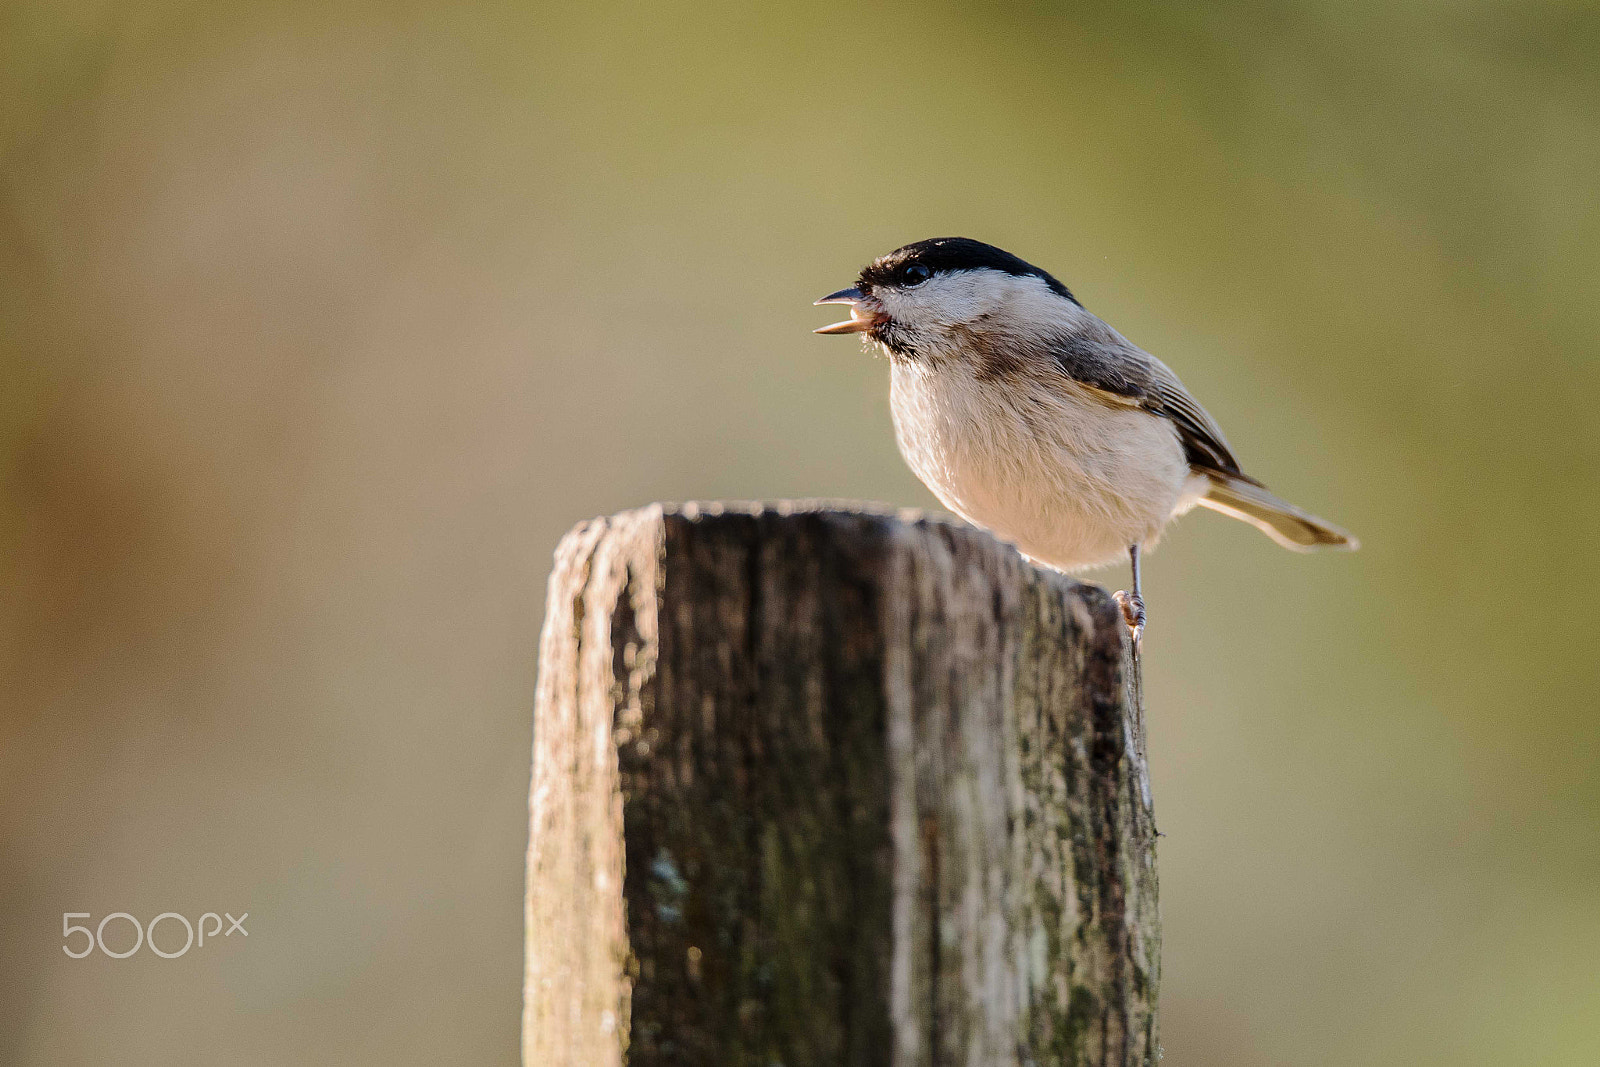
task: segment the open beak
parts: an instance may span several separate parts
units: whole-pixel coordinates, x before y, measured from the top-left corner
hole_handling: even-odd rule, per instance
[[[865,332],[886,321],[887,317],[877,310],[866,305],[867,298],[859,289],[851,287],[831,294],[815,302],[816,305],[833,304],[849,304],[851,309],[851,318],[816,329],[816,334],[840,334]]]

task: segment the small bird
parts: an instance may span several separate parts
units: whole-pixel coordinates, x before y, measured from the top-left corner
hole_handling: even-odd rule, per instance
[[[1168,523],[1197,504],[1250,523],[1290,550],[1358,547],[1355,537],[1275,496],[1242,470],[1220,428],[1170,369],[1091,313],[1052,275],[999,248],[967,238],[945,237],[909,244],[877,259],[862,270],[856,283],[815,303],[850,305],[851,318],[815,330],[822,334],[858,333],[886,354],[891,364],[891,405],[898,447],[912,470],[950,510],[1016,546],[1029,559],[1066,572],[1131,559],[1132,589],[1115,594],[1137,649],[1147,620],[1140,587],[1140,552],[1153,547]]]

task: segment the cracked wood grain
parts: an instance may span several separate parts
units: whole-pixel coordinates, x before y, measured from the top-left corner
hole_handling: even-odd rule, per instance
[[[1159,943],[1153,825],[1119,611],[1104,591],[1034,567],[978,530],[913,516],[810,505],[738,506],[650,507],[578,526],[558,548],[540,654],[528,866],[524,1063],[541,1067],[678,1065],[966,1067],[1155,1064]]]

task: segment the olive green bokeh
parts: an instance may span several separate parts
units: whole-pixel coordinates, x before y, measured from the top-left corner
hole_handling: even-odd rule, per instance
[[[1054,271],[1093,309],[1173,365],[1228,431],[1247,468],[1285,496],[1359,533],[1360,554],[1298,557],[1215,515],[1182,521],[1147,567],[1150,742],[1162,851],[1166,1061],[1185,1065],[1584,1064],[1600,1061],[1600,666],[1589,631],[1600,586],[1600,300],[1600,8],[1584,3],[859,4],[830,6],[422,3],[120,4],[53,0],[0,7],[0,693],[0,1061],[23,1063],[514,1063],[519,1013],[521,890],[533,659],[550,548],[573,521],[655,499],[825,495],[932,504],[893,452],[882,363],[808,329],[830,320],[808,305],[882,250],[939,233],[988,239]],[[60,913],[250,911],[249,933],[173,960],[63,956]]]

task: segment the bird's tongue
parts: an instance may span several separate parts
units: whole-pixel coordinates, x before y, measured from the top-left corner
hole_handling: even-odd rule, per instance
[[[839,334],[865,332],[884,321],[884,315],[857,306],[852,308],[852,317],[817,329],[813,332],[820,334]]]

